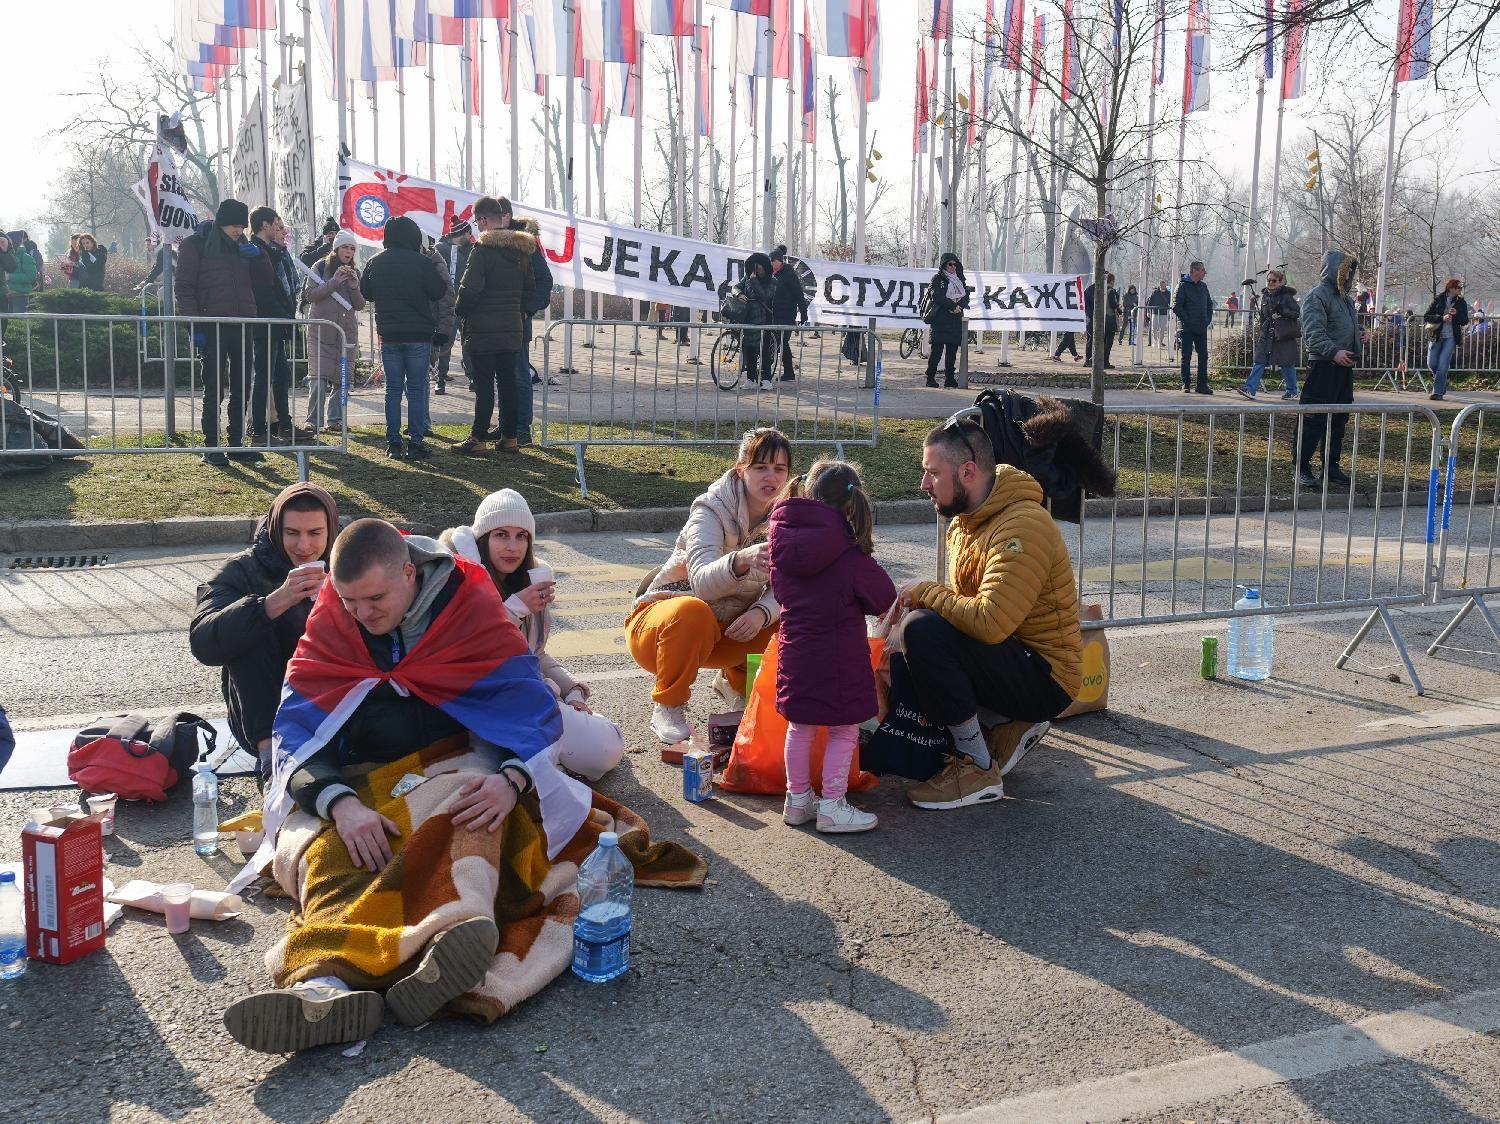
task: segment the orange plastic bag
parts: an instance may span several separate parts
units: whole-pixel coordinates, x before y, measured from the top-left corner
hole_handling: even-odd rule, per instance
[[[776,711],[775,700],[778,639],[773,638],[764,653],[759,673],[750,694],[733,746],[731,757],[719,782],[720,787],[728,791],[781,795],[786,791],[785,744],[788,722]],[[811,749],[810,770],[814,788],[820,788],[823,756],[827,742],[826,731],[818,731]],[[857,749],[850,770],[849,787],[850,791],[874,788],[878,783],[877,777],[860,769]],[[880,662],[884,647],[883,638],[869,638],[872,671]]]

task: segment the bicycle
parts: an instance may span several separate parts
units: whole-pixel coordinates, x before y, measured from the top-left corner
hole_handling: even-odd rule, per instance
[[[900,354],[903,359],[908,359],[921,352],[924,339],[924,334],[921,328],[912,327],[903,331],[900,342]]]
[[[741,335],[739,329],[725,328],[716,339],[711,352],[711,378],[718,388],[725,391],[732,390],[739,382],[742,374],[741,351]]]

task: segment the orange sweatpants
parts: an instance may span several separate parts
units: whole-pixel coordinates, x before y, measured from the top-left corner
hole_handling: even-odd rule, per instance
[[[706,601],[693,596],[681,595],[637,606],[626,619],[626,645],[634,661],[657,678],[652,694],[653,701],[673,707],[687,704],[696,675],[701,668],[723,669],[732,688],[744,694],[746,681],[746,656],[763,652],[779,627],[774,623],[747,642],[724,639],[723,630]]]

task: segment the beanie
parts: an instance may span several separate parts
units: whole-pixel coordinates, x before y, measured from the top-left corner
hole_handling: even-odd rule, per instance
[[[345,246],[358,248],[358,241],[353,234],[346,231],[339,231],[336,235],[332,243],[332,250],[335,252]]]
[[[323,225],[321,233],[325,235],[331,233],[337,233],[341,229],[333,217],[328,217]]]
[[[769,252],[769,257],[772,262],[779,261],[785,261],[787,254],[787,249],[785,245],[779,244]]]
[[[479,538],[502,526],[512,526],[524,529],[534,540],[536,528],[535,519],[525,499],[516,490],[505,488],[486,496],[477,508],[472,529],[475,537]]]
[[[249,226],[249,210],[247,204],[235,199],[225,199],[220,202],[215,215],[215,225],[223,227],[231,225],[244,226]]]

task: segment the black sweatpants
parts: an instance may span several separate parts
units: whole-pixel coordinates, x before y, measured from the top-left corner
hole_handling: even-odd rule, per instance
[[[926,375],[929,380],[935,378],[941,356],[946,380],[954,380],[959,346],[958,342],[945,342],[943,343],[931,343],[926,371]]]
[[[1208,378],[1208,352],[1207,329],[1196,329],[1182,328],[1179,335],[1181,349],[1180,358],[1181,385],[1185,391],[1191,387],[1192,369],[1191,362],[1195,349],[1197,356],[1197,377],[1196,388],[1200,393],[1209,389]]]
[[[1307,414],[1303,416],[1301,431],[1300,467],[1309,467],[1315,451],[1321,447],[1326,438],[1329,446],[1323,452],[1322,462],[1324,469],[1338,465],[1349,415],[1346,411],[1328,414]],[[1347,404],[1353,402],[1354,368],[1341,366],[1329,360],[1313,360],[1303,383],[1300,401],[1304,404]]]
[[[1063,332],[1053,356],[1059,358],[1066,349],[1076,360],[1079,356],[1076,345],[1075,332]]]
[[[982,705],[1012,720],[1041,721],[1054,718],[1072,702],[1066,691],[1053,679],[1048,661],[1013,637],[992,646],[969,637],[936,612],[924,609],[907,614],[899,626],[906,662],[925,716],[936,725],[953,726],[975,716]]]

